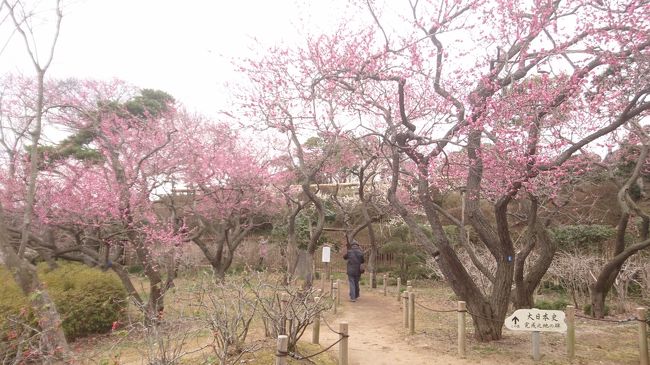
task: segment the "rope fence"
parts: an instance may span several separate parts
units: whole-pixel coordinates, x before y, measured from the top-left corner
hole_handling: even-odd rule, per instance
[[[416,294],[411,282],[407,280],[405,292],[401,292],[401,280],[397,279],[397,298],[401,300],[401,305],[404,316],[404,325],[411,335],[415,334],[415,307],[434,313],[458,313],[458,355],[462,358],[466,357],[466,317],[468,313],[475,319],[480,319],[504,325],[506,319],[500,320],[468,310],[465,301],[459,301],[456,309],[449,309],[433,308],[416,299]],[[574,306],[567,306],[563,316],[566,324],[566,336],[567,356],[571,362],[575,356],[575,319],[608,323],[615,325],[638,323],[639,341],[639,360],[641,365],[650,365],[648,358],[648,338],[647,328],[650,322],[647,316],[647,308],[636,308],[636,316],[622,319],[597,318],[576,314]],[[288,356],[297,360],[309,360],[330,350],[337,345],[339,346],[339,364],[348,365],[348,322],[339,322],[339,330],[335,330],[324,317],[319,314],[313,320],[313,332],[312,343],[319,344],[320,323],[324,323],[328,330],[339,336],[338,340],[318,352],[308,355],[287,351],[288,341],[287,336],[283,335],[278,336],[276,355],[276,365],[286,365]],[[533,357],[537,362],[541,357],[539,349],[540,345],[541,328],[538,330],[526,328],[519,328],[531,332],[531,337]],[[330,284],[330,295],[334,305],[332,313],[336,314],[336,305],[340,303],[340,282],[332,280]],[[387,278],[384,274],[383,281],[383,294],[387,296]],[[547,311],[530,309],[544,313],[556,313],[559,311]],[[510,329],[519,329],[512,327],[512,323],[508,322]],[[531,312],[525,312],[530,320]],[[564,332],[564,330],[556,331],[553,332]],[[318,290],[316,295],[321,295]]]
[[[308,355],[302,355],[295,352],[291,352],[287,350],[288,342],[287,336],[279,334],[278,339],[276,353],[276,365],[287,365],[286,358],[289,357],[299,360],[308,360],[324,353],[328,351],[338,344],[339,346],[339,364],[348,365],[348,338],[350,337],[348,333],[348,322],[339,322],[339,331],[337,331],[330,326],[325,317],[318,315],[314,322],[314,333],[319,333],[321,320],[330,331],[338,335],[339,339],[327,347],[315,353]],[[318,337],[314,337],[312,341],[313,343],[318,344],[319,340]]]
[[[398,298],[402,300],[401,305],[404,316],[404,327],[408,329],[409,334],[415,334],[415,307],[434,313],[458,313],[458,353],[461,358],[466,357],[466,313],[476,318],[504,325],[506,321],[494,318],[468,310],[465,302],[459,300],[457,309],[443,309],[430,307],[415,299],[416,295],[410,280],[407,284],[406,291],[401,293],[398,288]],[[641,365],[650,365],[648,359],[647,328],[650,322],[646,314],[647,308],[636,308],[636,316],[628,318],[620,319],[595,318],[576,314],[574,306],[567,306],[565,313],[567,355],[571,361],[575,356],[575,319],[579,318],[584,320],[610,323],[616,325],[639,323],[639,359]],[[540,331],[521,328],[531,332],[533,347],[533,358],[538,361],[541,357],[539,353]]]
[[[416,301],[415,303],[418,307],[422,308],[431,312],[440,313],[449,313],[458,312],[458,310],[457,309],[445,310],[441,310],[430,308]]]
[[[637,318],[633,317],[625,319],[619,320],[610,319],[602,318],[597,318],[586,316],[576,314],[575,317],[587,320],[601,322],[605,322],[619,324],[628,324],[634,322],[644,322],[648,323],[650,321],[646,320],[641,320]]]
[[[306,360],[317,356],[331,349],[336,345],[340,343],[343,339],[343,337],[338,340],[326,348],[320,351],[310,355],[301,355],[294,352],[289,352],[288,355],[297,360]],[[348,337],[350,336],[346,336],[344,337]]]

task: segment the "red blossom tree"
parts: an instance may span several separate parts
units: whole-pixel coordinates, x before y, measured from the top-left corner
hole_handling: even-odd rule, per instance
[[[176,137],[179,129],[191,128],[191,120],[177,110],[171,97],[163,92],[148,90],[137,90],[119,81],[109,83],[71,80],[60,84],[57,90],[59,108],[52,121],[72,132],[72,136],[58,144],[42,149],[43,161],[39,198],[35,211],[42,225],[56,228],[66,236],[63,246],[40,241],[41,246],[49,248],[55,257],[79,258],[115,271],[132,297],[150,320],[157,318],[164,308],[164,293],[171,286],[174,276],[173,267],[164,277],[161,257],[165,247],[179,247],[184,241],[184,233],[154,208],[153,196],[167,185],[179,169],[181,156],[175,153],[179,141]],[[132,251],[150,283],[148,300],[144,300],[137,292],[126,270],[120,263],[127,250]]]
[[[287,143],[282,152],[289,157],[285,160],[294,173],[301,191],[297,200],[290,198],[288,202],[292,205],[289,226],[290,230],[287,249],[289,278],[293,276],[299,257],[299,251],[295,241],[295,234],[291,232],[291,227],[295,227],[295,220],[298,213],[308,205],[314,206],[315,221],[309,223],[310,236],[306,251],[304,266],[310,268],[304,279],[307,286],[311,285],[313,278],[313,266],[314,254],[319,244],[325,224],[325,208],[323,199],[319,197],[314,186],[319,180],[327,175],[327,165],[330,158],[336,154],[337,141],[343,138],[343,132],[336,117],[337,105],[331,101],[319,99],[312,89],[308,73],[296,73],[294,67],[288,60],[295,59],[286,49],[274,48],[258,60],[246,60],[239,69],[249,77],[251,84],[239,91],[240,105],[244,116],[257,123],[256,129],[277,131],[286,138]],[[310,137],[318,137],[323,148],[318,148],[307,142]]]
[[[201,250],[214,270],[216,279],[223,280],[226,272],[232,263],[235,252],[242,242],[253,229],[269,223],[269,217],[276,212],[278,195],[273,186],[275,178],[270,172],[264,154],[254,149],[240,137],[225,123],[203,123],[196,129],[184,135],[182,148],[177,151],[184,159],[180,179],[186,186],[183,207],[184,213],[178,215],[190,221],[188,228],[193,230],[190,238]]]

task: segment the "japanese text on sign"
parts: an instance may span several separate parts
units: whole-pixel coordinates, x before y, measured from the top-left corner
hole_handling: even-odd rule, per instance
[[[520,309],[515,311],[512,315],[505,319],[505,327],[512,330],[550,332],[565,332],[567,328],[565,321],[565,312],[554,310],[524,309]]]

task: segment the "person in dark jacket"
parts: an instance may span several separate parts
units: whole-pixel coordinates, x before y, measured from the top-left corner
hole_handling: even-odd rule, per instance
[[[353,240],[347,252],[343,257],[347,262],[347,273],[349,284],[349,288],[350,301],[355,302],[358,297],[360,293],[359,288],[359,282],[361,274],[361,264],[364,263],[364,259],[363,254],[361,250],[357,241]]]

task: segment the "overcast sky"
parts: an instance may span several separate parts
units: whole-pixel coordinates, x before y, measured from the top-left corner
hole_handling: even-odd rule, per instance
[[[66,3],[60,38],[49,74],[52,77],[69,77],[103,79],[120,78],[140,87],[161,89],[171,94],[188,107],[212,116],[226,105],[224,83],[235,78],[229,61],[234,57],[243,57],[254,52],[255,40],[268,45],[280,42],[299,42],[302,24],[309,24],[311,29],[325,28],[337,17],[335,0],[313,0],[307,1],[281,0],[77,0]],[[20,39],[14,34],[10,43],[0,56],[0,66],[4,73],[14,71],[33,72]],[[47,39],[41,36],[39,42],[47,44]],[[41,3],[53,3],[55,0],[42,0]],[[2,24],[7,29],[10,24]]]

